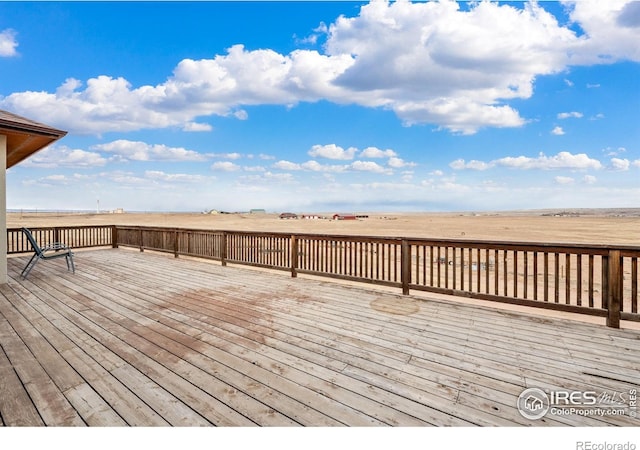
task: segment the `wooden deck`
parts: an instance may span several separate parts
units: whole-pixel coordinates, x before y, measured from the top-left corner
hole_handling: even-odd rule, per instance
[[[146,252],[106,249],[76,253],[76,274],[67,273],[64,261],[41,262],[24,281],[18,276],[28,257],[9,258],[10,283],[0,286],[0,424],[4,425],[267,426],[378,426],[387,425],[416,426],[611,425],[638,426],[640,420],[628,417],[550,416],[534,421],[523,418],[516,409],[517,396],[527,387],[626,394],[640,385],[640,332],[539,316],[437,300],[427,300],[307,278],[290,278],[287,273],[262,271]]]

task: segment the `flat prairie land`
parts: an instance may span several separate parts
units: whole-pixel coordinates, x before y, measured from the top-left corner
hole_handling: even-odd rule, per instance
[[[331,214],[317,214],[325,219],[280,219],[278,214],[262,214],[142,213],[102,214],[48,213],[9,213],[7,217],[8,228],[25,226],[31,227],[93,225],[126,225],[172,227],[220,230],[379,236],[394,237],[410,237],[523,242],[640,245],[640,209],[619,210],[585,210],[581,212],[547,212],[541,211],[519,212],[480,213],[358,213],[368,217],[355,220],[330,220]]]

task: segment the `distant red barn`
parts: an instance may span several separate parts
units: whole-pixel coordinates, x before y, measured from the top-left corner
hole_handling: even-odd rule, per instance
[[[334,214],[333,216],[333,220],[357,220],[358,217],[354,214]]]

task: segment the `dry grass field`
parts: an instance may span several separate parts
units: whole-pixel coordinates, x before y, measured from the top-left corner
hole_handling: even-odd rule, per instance
[[[9,213],[7,219],[8,228],[19,227],[97,225],[129,225],[248,231],[258,231],[405,237],[415,237],[524,242],[563,243],[640,245],[640,209],[609,211],[588,210],[581,213],[562,214],[553,212],[469,213],[408,213],[402,214],[364,213],[368,218],[356,220],[304,219],[280,219],[277,214],[217,214],[183,213],[67,214],[61,213]]]

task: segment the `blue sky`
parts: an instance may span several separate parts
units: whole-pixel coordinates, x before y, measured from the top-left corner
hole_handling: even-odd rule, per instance
[[[4,2],[0,4],[0,108],[69,131],[65,138],[8,171],[7,198],[8,208],[75,209],[113,209],[165,211],[242,210],[261,207],[271,211],[449,211],[595,207],[640,207],[640,7],[640,2],[618,0],[565,2],[269,2]]]

